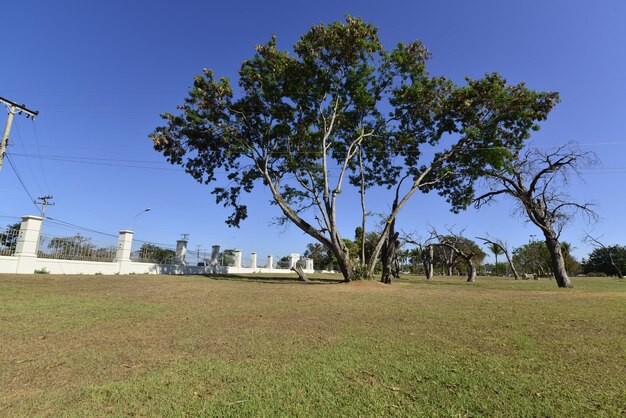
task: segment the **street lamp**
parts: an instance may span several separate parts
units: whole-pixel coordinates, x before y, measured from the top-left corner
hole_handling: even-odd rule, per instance
[[[143,213],[151,211],[151,208],[146,208],[135,215],[132,219],[129,225],[128,230],[132,230],[132,224],[137,217]]]

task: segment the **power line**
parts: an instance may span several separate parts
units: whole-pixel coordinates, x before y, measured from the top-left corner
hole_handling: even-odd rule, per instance
[[[182,168],[174,168],[156,167],[142,166],[127,164],[119,164],[103,162],[100,159],[88,157],[72,157],[50,156],[38,156],[31,154],[26,155],[36,158],[39,158],[47,160],[65,162],[93,165],[120,167],[154,170],[165,171],[182,171]],[[14,156],[25,156],[25,155],[17,153],[10,153]],[[109,161],[117,161],[112,159]]]
[[[41,156],[40,146],[39,143],[37,131],[35,123],[34,124],[34,119],[32,119],[32,124],[36,147],[38,155]],[[50,187],[47,178],[44,168],[43,164],[43,160],[40,158],[39,160],[43,178],[44,178],[44,182],[47,188],[47,191],[50,191]]]
[[[68,222],[58,219],[50,217],[47,218],[47,220],[62,226],[71,227],[81,230],[93,233],[95,233],[111,237],[117,237],[117,235],[108,233],[106,232],[96,230],[91,228],[85,227]]]
[[[20,175],[12,161],[12,160],[8,154],[7,153],[6,158],[23,188],[30,200],[39,212],[39,207],[34,203],[34,199],[23,181]]]
[[[34,181],[36,186],[40,193],[42,192],[42,189],[36,177],[29,158],[25,156],[26,162],[32,177]],[[24,152],[26,154],[26,150],[24,146],[24,141],[22,140],[21,133],[17,119],[14,123],[15,128],[17,133],[17,137],[21,147]]]

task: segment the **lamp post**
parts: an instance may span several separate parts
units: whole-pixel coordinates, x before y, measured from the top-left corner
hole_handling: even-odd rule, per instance
[[[143,210],[135,215],[132,219],[129,225],[128,230],[132,230],[132,224],[138,216],[146,212],[152,211],[151,210],[151,208],[147,208]]]

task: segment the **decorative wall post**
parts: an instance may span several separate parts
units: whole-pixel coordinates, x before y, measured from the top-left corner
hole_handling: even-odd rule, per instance
[[[213,245],[211,254],[210,265],[213,266],[219,265],[219,260],[220,246],[218,245]]]
[[[118,248],[116,254],[116,260],[119,264],[119,274],[125,274],[128,270],[130,259],[134,232],[129,230],[120,230],[118,240]]]
[[[289,269],[293,268],[296,266],[297,262],[300,258],[300,254],[296,253],[293,253],[289,255],[290,260]]]
[[[119,230],[118,244],[118,248],[116,254],[116,261],[129,261],[131,253],[132,243],[134,232],[129,230]]]
[[[273,267],[273,256],[269,255],[267,258],[267,262],[266,267],[268,269],[272,269]]]
[[[187,240],[184,240],[180,239],[182,240],[177,240],[176,244],[176,248],[175,263],[179,265],[186,265]]]
[[[41,227],[43,218],[36,216],[23,216],[16,244],[15,256],[19,256],[36,257],[38,248]]]
[[[307,258],[306,261],[306,265],[305,269],[308,270],[314,270],[313,258]]]
[[[237,269],[241,268],[242,264],[242,251],[240,250],[234,250],[234,267]]]
[[[251,255],[251,259],[250,268],[255,269],[257,268],[257,254],[256,252],[252,252]]]
[[[32,274],[37,267],[37,254],[41,228],[43,218],[38,216],[23,216],[16,244],[16,249],[14,254],[17,258],[17,262],[16,273],[30,273]]]

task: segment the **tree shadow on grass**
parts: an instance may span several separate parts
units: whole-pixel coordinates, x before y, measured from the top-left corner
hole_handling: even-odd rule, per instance
[[[235,281],[271,284],[290,284],[313,285],[326,285],[344,283],[343,279],[335,278],[311,278],[309,282],[305,282],[298,279],[297,275],[264,276],[254,275],[244,275],[204,274],[203,276],[213,280]]]

